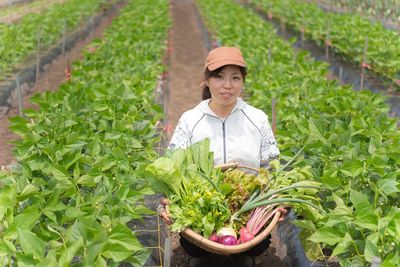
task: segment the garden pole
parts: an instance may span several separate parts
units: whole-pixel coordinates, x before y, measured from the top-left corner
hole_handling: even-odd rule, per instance
[[[301,34],[301,48],[304,48],[304,27],[302,26],[300,30]]]
[[[19,110],[19,114],[22,118],[23,115],[23,111],[22,96],[20,85],[19,76],[17,73],[16,78],[17,93],[18,105]]]
[[[64,19],[63,27],[62,42],[62,56],[65,57],[65,53],[66,39],[66,19]]]
[[[284,39],[286,36],[286,24],[285,19],[281,19],[281,26],[282,32]]]
[[[35,82],[35,88],[36,86],[39,78],[40,64],[40,43],[41,29],[39,26],[37,34],[37,50],[36,65]]]
[[[329,47],[331,43],[330,38],[330,23],[328,19],[327,25],[328,23],[327,28],[327,30],[325,42],[325,56],[326,60],[329,60]]]
[[[365,44],[363,53],[363,57],[361,67],[361,77],[360,86],[360,90],[363,90],[364,86],[365,73],[366,59],[366,55],[368,47],[368,35],[365,40]]]
[[[272,54],[270,46],[268,49],[268,57],[267,55],[268,64],[270,64],[272,59]]]
[[[276,134],[276,102],[275,98],[272,98],[272,130],[275,137]]]
[[[343,75],[343,68],[344,67],[340,66],[339,71],[339,83],[342,83]]]

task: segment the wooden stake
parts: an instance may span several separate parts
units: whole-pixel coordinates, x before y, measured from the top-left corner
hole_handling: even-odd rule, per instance
[[[65,56],[66,36],[66,28],[67,22],[66,24],[66,19],[64,19],[63,29],[62,40],[62,54],[63,58]]]
[[[40,45],[41,29],[39,26],[37,34],[37,52],[36,65],[35,82],[35,87],[37,83],[39,78],[40,64]]]
[[[330,47],[331,42],[330,37],[330,25],[329,21],[328,21],[326,37],[325,44],[325,57],[328,61],[329,57]]]
[[[360,90],[363,90],[364,88],[365,71],[366,57],[368,46],[368,35],[365,40],[365,44],[363,53],[363,57],[361,67],[361,77],[360,86]]]
[[[268,64],[270,64],[272,59],[272,54],[270,46],[268,49],[268,56],[267,61],[268,59]]]
[[[21,91],[19,78],[18,73],[16,77],[17,92],[18,106],[19,110],[19,114],[22,118],[23,114],[23,110],[22,95]]]
[[[340,83],[344,82],[342,81],[343,79],[342,80],[343,76],[342,78],[343,74],[343,68],[344,67],[340,66],[339,71],[339,83]]]
[[[301,43],[301,48],[305,47],[304,46],[304,27],[301,27],[300,31],[301,33],[301,41],[300,39]]]
[[[281,19],[281,25],[282,33],[285,38],[286,35],[286,27],[285,20],[283,19]]]
[[[276,102],[275,98],[272,98],[272,131],[274,135],[275,137],[276,135]]]

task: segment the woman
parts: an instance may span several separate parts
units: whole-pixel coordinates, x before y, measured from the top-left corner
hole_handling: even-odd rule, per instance
[[[239,162],[244,165],[259,168],[265,165],[273,158],[279,155],[277,144],[268,121],[268,117],[264,112],[249,105],[240,98],[243,91],[245,79],[247,74],[246,65],[240,50],[234,47],[219,47],[210,51],[207,57],[205,65],[205,75],[203,83],[203,100],[194,108],[184,113],[180,119],[170,142],[169,149],[184,148],[206,138],[210,138],[210,148],[214,153],[214,163],[219,164],[231,162]],[[250,257],[259,255],[268,247],[270,242],[268,238],[246,253],[233,256],[233,261],[229,262],[227,266],[250,266],[254,263]],[[197,247],[181,236],[180,242],[182,246],[192,258],[190,266],[206,266],[209,253]],[[171,223],[168,216],[162,206],[159,210],[161,216],[166,223]]]

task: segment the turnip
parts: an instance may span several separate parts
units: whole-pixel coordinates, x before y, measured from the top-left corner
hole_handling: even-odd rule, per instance
[[[213,233],[209,238],[209,240],[219,243],[220,241],[220,237],[215,233]]]
[[[235,230],[231,227],[223,227],[218,230],[217,234],[220,238],[226,236],[230,236],[228,235],[235,237],[233,238],[237,239],[237,235]]]
[[[236,245],[237,241],[237,240],[234,236],[230,235],[226,235],[221,238],[220,239],[220,243],[226,245]]]

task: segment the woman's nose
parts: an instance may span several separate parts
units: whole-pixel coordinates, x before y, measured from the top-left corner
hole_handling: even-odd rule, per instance
[[[232,83],[230,79],[226,79],[224,85],[224,87],[229,88],[231,88],[232,87]]]

